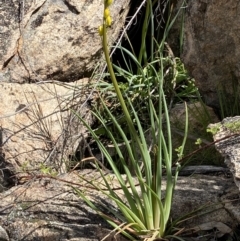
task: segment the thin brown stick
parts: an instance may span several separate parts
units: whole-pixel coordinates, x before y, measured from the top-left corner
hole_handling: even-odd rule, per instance
[[[179,160],[174,163],[173,165],[174,167],[177,163],[181,163],[188,158],[197,153],[201,151],[210,147],[219,142],[227,139],[232,137],[240,135],[240,133],[234,133],[234,134],[226,136],[222,138],[215,141],[211,142],[208,144],[196,150],[185,156]]]

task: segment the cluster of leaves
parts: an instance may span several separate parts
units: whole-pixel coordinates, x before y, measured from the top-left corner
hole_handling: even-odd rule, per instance
[[[188,73],[180,59],[181,58],[175,57],[173,58],[165,53],[165,56],[160,58],[156,57],[154,61],[143,67],[138,62],[137,57],[132,54],[129,50],[119,47],[123,53],[131,57],[131,65],[134,63],[138,66],[136,74],[126,61],[126,69],[113,65],[121,92],[125,99],[129,99],[135,110],[138,114],[139,119],[142,124],[145,131],[146,131],[150,128],[149,107],[149,96],[155,107],[159,106],[159,90],[158,88],[159,84],[158,76],[160,76],[162,70],[164,74],[164,82],[163,84],[164,92],[169,109],[177,103],[185,101],[196,101],[199,97],[198,90],[193,79],[189,77]],[[106,73],[105,80],[100,80],[98,84],[98,88],[102,98],[110,110],[118,119],[119,124],[125,129],[126,125],[119,101],[118,101],[114,87],[108,80],[109,74]],[[111,127],[112,119],[106,114],[105,116],[103,108],[101,109],[102,115],[109,127],[114,133],[114,126]],[[97,134],[102,134],[104,138],[108,138],[105,134],[100,123],[98,123],[98,128],[96,131]],[[129,112],[134,120],[133,112]],[[125,55],[123,59],[127,59]],[[120,144],[123,140],[119,140]],[[131,110],[130,106],[127,107]],[[156,109],[158,113],[157,107]]]

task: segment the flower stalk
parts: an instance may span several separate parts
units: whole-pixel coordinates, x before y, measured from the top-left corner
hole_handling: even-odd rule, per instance
[[[111,18],[109,6],[111,5],[113,1],[111,0],[104,0],[104,8],[103,25],[99,27],[99,32],[102,37],[102,41],[103,51],[104,53],[107,66],[114,88],[116,92],[117,97],[119,101],[124,114],[131,133],[135,138],[137,137],[137,133],[134,127],[130,114],[126,105],[120,89],[115,75],[109,53],[107,39],[107,28],[111,26],[112,20]]]

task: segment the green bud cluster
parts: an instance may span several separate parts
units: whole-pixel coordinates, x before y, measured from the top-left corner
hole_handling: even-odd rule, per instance
[[[110,12],[109,7],[113,2],[113,0],[104,0],[104,24],[106,24],[106,27],[110,27],[112,23],[112,19],[110,15]],[[99,25],[98,31],[100,36],[104,35],[103,34],[103,25],[101,25],[100,27]]]

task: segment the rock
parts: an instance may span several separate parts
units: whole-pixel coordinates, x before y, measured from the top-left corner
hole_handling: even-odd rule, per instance
[[[109,214],[109,208],[116,207],[102,193],[92,188],[84,181],[80,177],[84,177],[88,180],[95,180],[95,183],[103,183],[99,173],[93,170],[83,170],[81,171],[76,171],[53,178],[35,176],[35,179],[29,175],[30,180],[22,185],[16,186],[0,194],[1,203],[0,201],[1,219],[2,227],[7,230],[10,240],[43,240],[99,240],[111,232],[112,228],[97,214],[89,208],[83,200],[77,196],[72,187],[78,188],[82,191],[97,205],[101,206],[104,213]],[[172,214],[173,220],[186,214],[204,205],[203,210],[188,221],[187,220],[179,226],[187,228],[193,227],[198,224],[213,222],[221,222],[227,224],[231,229],[237,222],[228,212],[226,206],[238,213],[239,206],[231,206],[231,200],[235,191],[232,178],[220,176],[193,175],[190,177],[179,177],[174,196]],[[118,195],[121,195],[121,190],[117,190],[119,185],[113,175],[111,174],[110,180]],[[115,238],[118,240],[127,240],[118,234]],[[114,240],[113,233],[106,240]],[[163,179],[163,191],[165,188],[165,182]],[[237,221],[240,222],[239,215]],[[230,188],[233,188],[230,194]]]
[[[211,123],[215,123],[219,121],[219,119],[212,108],[200,102],[197,102],[193,103],[187,103],[188,112],[189,130],[191,134],[195,133],[195,137],[197,140],[199,134],[206,130],[205,126],[206,127]],[[184,131],[186,118],[185,104],[181,103],[174,106],[170,111],[170,120],[174,127],[177,129]]]
[[[82,77],[90,76],[93,71],[99,63],[102,56],[102,52],[101,39],[98,33],[98,27],[102,24],[103,1],[96,0],[92,1],[82,0],[81,1],[75,0],[44,0],[20,2],[15,1],[3,1],[1,4],[1,15],[4,20],[0,24],[0,71],[0,81],[13,82],[39,81],[52,79],[66,82],[78,80]],[[128,14],[130,0],[120,0],[115,2],[111,6],[111,13],[113,20],[112,26],[108,32],[110,46],[118,37],[120,31],[124,24],[126,15]]]
[[[223,99],[224,101],[228,101],[232,94],[238,91],[240,72],[240,47],[239,49],[240,41],[238,32],[240,21],[240,10],[238,1],[232,0],[227,1],[223,0],[214,1],[196,0],[195,1],[187,0],[185,5],[184,34],[184,39],[183,52],[181,57],[190,74],[195,78],[196,84],[204,98],[207,105],[219,107],[219,92],[224,94]],[[173,30],[177,33],[181,32],[178,24],[178,29]],[[177,39],[175,35],[172,38],[172,42]],[[183,1],[178,1],[179,5],[181,5]],[[182,21],[179,17],[178,23]]]
[[[22,174],[31,173],[32,176],[37,173],[66,173],[69,169],[69,155],[74,155],[80,141],[86,130],[77,115],[81,116],[88,124],[92,124],[93,120],[89,110],[90,106],[90,102],[93,97],[90,93],[87,84],[89,79],[83,79],[74,83],[64,84],[59,82],[32,84],[0,83],[0,88],[3,92],[0,96],[0,124],[1,128],[0,132],[1,142],[0,154],[1,158],[1,170],[10,169],[19,179]]]
[[[212,108],[208,106],[201,102],[197,102],[193,103],[187,103],[188,113],[188,135],[187,140],[185,145],[184,154],[188,153],[188,154],[192,153],[200,147],[207,145],[212,141],[212,137],[206,132],[207,126],[211,123],[215,123],[219,121],[218,117],[214,112]],[[183,102],[182,104],[178,104],[171,109],[169,114],[170,118],[172,133],[172,141],[174,150],[180,147],[182,144],[185,128],[186,116],[185,105]],[[221,160],[217,156],[218,153],[213,150],[208,148],[208,149],[202,151],[198,153],[197,157],[194,157],[194,161],[199,164],[200,163],[205,162],[205,164],[210,164],[217,163]],[[178,159],[177,158],[177,152],[174,152],[174,160]],[[195,144],[198,139],[201,139],[199,145]]]
[[[9,241],[9,237],[5,229],[0,226],[0,240],[3,241]]]
[[[233,175],[235,183],[240,190],[240,133],[240,116],[236,116],[234,117],[229,117],[222,120],[223,121],[215,124],[213,124],[209,125],[209,131],[212,132],[214,138],[215,144],[216,149],[224,156],[226,165],[228,166]]]

